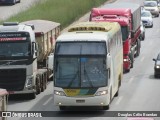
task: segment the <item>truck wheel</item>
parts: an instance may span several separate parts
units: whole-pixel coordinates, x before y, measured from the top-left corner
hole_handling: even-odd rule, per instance
[[[35,99],[36,97],[36,93],[30,93],[29,95],[30,99]]]
[[[130,69],[125,69],[124,72],[126,73],[130,72]]]
[[[140,54],[140,40],[138,40],[137,43],[136,53],[136,57],[138,57]]]
[[[43,92],[46,88],[46,84],[45,79],[41,80],[43,81],[42,84],[41,92]]]
[[[40,86],[40,80],[38,76],[36,79],[36,94],[40,94],[41,91]]]
[[[129,54],[129,57],[131,61],[131,68],[133,68],[134,60],[134,53],[132,49]],[[129,69],[129,71],[130,71],[130,70]]]

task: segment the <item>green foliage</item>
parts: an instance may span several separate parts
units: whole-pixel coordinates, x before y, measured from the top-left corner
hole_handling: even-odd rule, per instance
[[[42,0],[42,2],[39,2],[26,11],[20,13],[12,17],[5,21],[16,21],[20,22],[29,20],[38,19],[48,20],[61,23],[62,27],[63,28],[67,26],[79,18],[83,15],[91,10],[91,8],[96,7],[102,4],[108,0]]]

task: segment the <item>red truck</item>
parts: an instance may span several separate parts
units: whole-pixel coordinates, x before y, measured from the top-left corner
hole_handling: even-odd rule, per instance
[[[98,21],[96,22],[102,21],[117,22],[121,25],[121,29],[123,42],[123,67],[125,72],[129,72],[131,70],[129,69],[133,67],[134,59],[134,57],[139,56],[140,52],[141,42],[139,38],[141,32],[140,28],[141,18],[141,9],[140,5],[132,3],[124,2],[119,2],[121,3],[116,3],[108,4],[104,6],[101,8],[94,8],[91,10],[90,21]]]

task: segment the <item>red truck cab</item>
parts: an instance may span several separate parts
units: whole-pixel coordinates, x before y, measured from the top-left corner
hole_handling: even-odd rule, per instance
[[[135,56],[139,56],[140,50],[140,42],[139,37],[141,32],[140,29],[140,6],[134,5],[129,4],[131,3],[117,3],[119,4],[113,3],[115,4],[107,4],[109,5],[102,7],[104,8],[93,8],[91,12],[90,19],[90,21],[94,21],[101,22],[101,21],[106,22],[104,21],[113,22],[117,22],[120,24],[121,28],[123,43],[123,67],[125,72],[129,72],[131,67],[133,67],[134,57]],[[125,7],[127,6],[132,6],[130,7]],[[136,23],[135,21],[136,18]]]

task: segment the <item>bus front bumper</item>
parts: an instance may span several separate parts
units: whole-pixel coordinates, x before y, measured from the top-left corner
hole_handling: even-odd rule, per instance
[[[109,96],[108,94],[106,95],[99,96],[87,97],[72,97],[62,96],[54,95],[54,104],[57,106],[104,106],[109,105]]]

